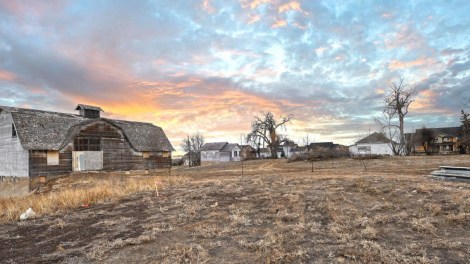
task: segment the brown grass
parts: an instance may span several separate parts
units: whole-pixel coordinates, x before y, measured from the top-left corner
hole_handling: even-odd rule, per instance
[[[440,165],[466,166],[470,156],[425,157],[386,158],[368,161],[367,170],[355,160],[347,159],[314,163],[314,173],[309,162],[288,163],[282,160],[249,161],[245,163],[245,175],[241,176],[240,163],[218,164],[197,168],[177,168],[171,174],[190,178],[186,183],[164,184],[159,197],[155,196],[153,180],[145,185],[145,180],[138,185],[145,191],[116,198],[102,197],[96,206],[43,216],[31,221],[0,224],[0,245],[0,254],[7,261],[17,263],[52,262],[79,263],[270,263],[470,263],[470,182],[434,180],[427,176]],[[95,180],[85,179],[64,184],[59,190],[82,190],[96,186]]]
[[[154,191],[156,180],[160,188],[167,184],[170,184],[187,181],[184,177],[179,177],[165,178],[148,176],[150,177],[131,177],[123,178],[113,177],[97,178],[89,177],[78,179],[63,179],[62,187],[55,191],[41,194],[20,197],[0,198],[0,222],[5,222],[18,220],[21,214],[25,212],[28,208],[32,208],[38,218],[41,215],[61,212],[68,209],[89,206],[101,202],[115,202],[120,199],[134,193],[145,191]]]

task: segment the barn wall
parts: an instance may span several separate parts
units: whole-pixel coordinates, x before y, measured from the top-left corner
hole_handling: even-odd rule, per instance
[[[163,168],[171,166],[171,157],[163,157],[163,152],[149,152],[149,158],[143,158],[142,152],[134,151],[120,130],[105,122],[99,121],[83,127],[76,135],[76,137],[101,137],[102,169],[106,171],[148,170],[153,169]],[[73,143],[73,139],[67,147],[60,151],[59,156],[59,165],[47,165],[47,151],[31,151],[29,160],[30,174],[31,177],[38,176],[51,176],[67,174],[73,171]],[[93,166],[96,168],[101,166]]]
[[[118,129],[105,122],[97,122],[83,128],[77,135],[77,137],[83,137],[90,136],[101,137],[101,149],[103,153],[103,170],[111,171],[116,170],[124,171],[127,170],[142,170],[155,169],[170,166],[171,164],[171,157],[164,158],[161,152],[149,152],[149,158],[144,158],[142,152],[139,152],[132,149],[129,143],[125,138],[122,132]]]
[[[54,176],[67,174],[72,172],[72,143],[67,146],[59,152],[59,165],[47,165],[47,150],[31,150],[29,153],[29,177],[46,176]]]
[[[0,176],[27,177],[28,175],[28,151],[24,150],[21,145],[18,137],[12,137],[12,126],[13,120],[10,113],[4,111],[0,111]]]

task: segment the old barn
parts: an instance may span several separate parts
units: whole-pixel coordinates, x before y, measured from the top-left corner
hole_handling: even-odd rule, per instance
[[[51,176],[62,175],[80,171],[116,171],[151,170],[171,166],[171,153],[174,149],[161,128],[150,123],[116,120],[101,117],[102,108],[79,104],[75,109],[79,111],[79,115],[29,109],[0,106],[0,176],[22,177]]]

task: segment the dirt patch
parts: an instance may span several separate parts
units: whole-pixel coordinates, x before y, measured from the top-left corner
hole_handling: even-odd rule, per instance
[[[283,262],[348,263],[352,262],[395,263],[465,263],[470,261],[470,183],[437,181],[425,176],[439,165],[467,165],[469,156],[449,156],[445,157],[413,157],[370,160],[366,170],[356,161],[347,159],[314,163],[313,174],[309,163],[287,163],[283,160],[255,161],[245,162],[245,175],[241,177],[240,163],[211,165],[195,169],[180,168],[171,172],[176,175],[191,177],[192,181],[166,187],[160,191],[160,197],[150,191],[134,194],[121,201],[98,204],[28,221],[0,225],[0,254],[5,263],[48,263],[53,262],[76,263],[150,262],[163,263],[248,263]]]

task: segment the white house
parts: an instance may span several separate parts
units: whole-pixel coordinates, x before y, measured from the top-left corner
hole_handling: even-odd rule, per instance
[[[233,144],[226,142],[213,142],[211,143],[205,143],[201,148],[201,162],[221,162],[240,161],[241,151],[241,147],[237,144]]]
[[[353,145],[349,146],[349,152],[353,155],[390,155],[390,156],[394,155],[391,149],[390,144],[397,144],[386,137],[384,134],[375,132],[368,136],[358,141]]]

